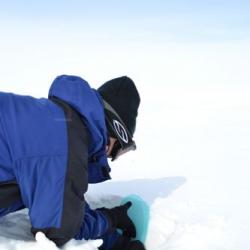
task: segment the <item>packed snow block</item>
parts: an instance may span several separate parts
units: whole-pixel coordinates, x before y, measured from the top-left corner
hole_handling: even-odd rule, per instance
[[[123,198],[121,201],[121,205],[123,205],[128,202],[132,202],[132,206],[130,207],[128,211],[128,215],[134,223],[136,228],[136,240],[140,240],[141,242],[145,243],[147,237],[149,221],[150,219],[150,210],[149,206],[146,201],[143,200],[140,196],[133,194]]]

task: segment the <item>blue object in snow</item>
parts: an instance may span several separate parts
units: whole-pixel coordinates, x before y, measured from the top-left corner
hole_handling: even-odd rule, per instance
[[[127,196],[122,199],[121,204],[122,205],[128,202],[132,202],[132,206],[129,208],[128,213],[129,216],[134,223],[136,227],[136,240],[140,240],[143,243],[145,243],[147,236],[149,223],[150,217],[150,210],[149,206],[146,201],[143,200],[140,196],[133,194],[128,196]]]

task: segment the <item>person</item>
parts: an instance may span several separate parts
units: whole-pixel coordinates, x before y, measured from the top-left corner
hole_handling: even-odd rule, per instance
[[[10,93],[0,92],[0,216],[28,207],[31,224],[31,232],[35,235],[38,231],[42,232],[59,247],[71,239],[103,239],[103,243],[100,249],[125,250],[141,250],[146,249],[141,242],[133,239],[136,234],[135,226],[126,214],[132,202],[109,209],[105,208],[91,209],[84,198],[89,183],[98,183],[110,179],[110,168],[108,158],[113,161],[126,152],[137,149],[133,139],[140,100],[138,91],[133,81],[127,76],[119,77],[106,82],[97,90],[90,87],[86,81],[77,76],[61,75],[54,80],[49,91],[48,98],[38,98]],[[121,230],[122,234],[118,233],[117,229]]]

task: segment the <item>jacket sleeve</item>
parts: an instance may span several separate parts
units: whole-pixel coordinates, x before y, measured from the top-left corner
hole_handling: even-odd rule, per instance
[[[109,222],[105,215],[99,210],[92,210],[86,202],[84,216],[80,229],[76,235],[75,235],[74,239],[79,240],[83,239],[87,240],[92,239],[97,239],[102,238],[105,234],[109,232],[109,228],[110,228]]]
[[[86,183],[84,180],[86,173],[85,168],[81,169],[74,165],[73,168],[69,167],[64,180],[60,175],[54,176],[50,170],[38,177],[35,189],[32,190],[32,195],[27,195],[30,197],[30,201],[28,202],[29,214],[32,226],[31,231],[34,235],[40,231],[44,233],[46,237],[55,242],[57,246],[61,246],[74,237],[81,227],[84,216],[84,212],[85,203],[83,194],[86,192]],[[52,168],[53,164],[49,164],[48,166]],[[40,171],[42,170],[40,165]]]
[[[106,218],[105,214],[99,209],[95,210],[91,210],[87,203],[86,205],[83,222],[79,231],[75,236],[74,239],[79,240],[84,239],[88,240],[89,239],[102,239],[103,243],[100,249],[111,249],[120,237],[121,235],[117,232],[119,231],[113,229],[110,225],[108,218]]]
[[[44,232],[49,239],[55,242],[57,246],[61,246],[74,237],[82,226],[84,215],[85,205],[84,194],[87,190],[88,184],[88,132],[78,113],[66,103],[60,100],[52,100],[64,109],[67,127],[67,137],[68,151],[67,156],[55,156],[48,159],[42,157],[41,162],[34,164],[33,179],[35,179],[35,184],[30,188],[33,193],[29,196],[31,201],[29,202],[30,216],[32,227],[32,234],[40,231]]]

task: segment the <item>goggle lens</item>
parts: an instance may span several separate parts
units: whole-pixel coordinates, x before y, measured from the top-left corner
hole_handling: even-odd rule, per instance
[[[123,148],[119,142],[120,141],[116,141],[114,145],[111,153],[112,161],[116,160],[119,157],[124,154],[128,152],[136,149],[136,146],[134,142],[132,141],[130,144]]]

